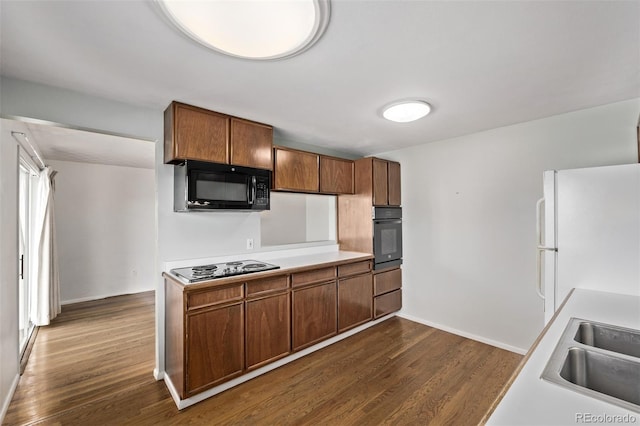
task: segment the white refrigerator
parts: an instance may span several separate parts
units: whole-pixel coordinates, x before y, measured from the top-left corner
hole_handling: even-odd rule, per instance
[[[538,294],[544,299],[545,323],[549,322],[554,313],[560,306],[572,288],[584,288],[623,294],[640,295],[640,164],[623,165],[554,171],[546,171],[543,176],[544,196],[537,204],[538,258]]]

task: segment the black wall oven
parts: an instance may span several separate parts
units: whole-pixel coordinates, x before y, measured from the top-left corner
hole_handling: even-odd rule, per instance
[[[374,237],[373,241],[374,249],[374,269],[381,269],[398,266],[402,264],[402,211],[400,207],[373,207],[373,233]]]

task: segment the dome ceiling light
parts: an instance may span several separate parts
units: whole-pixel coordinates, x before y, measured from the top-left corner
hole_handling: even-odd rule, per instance
[[[329,0],[239,0],[235,1],[221,0],[155,0],[174,25],[191,38],[211,49],[235,57],[258,60],[270,60],[292,57],[305,51],[321,38],[328,25],[330,13]]]
[[[427,102],[419,100],[409,100],[407,101],[395,102],[384,107],[383,112],[383,117],[388,120],[401,123],[415,121],[425,116],[430,113],[431,107]]]

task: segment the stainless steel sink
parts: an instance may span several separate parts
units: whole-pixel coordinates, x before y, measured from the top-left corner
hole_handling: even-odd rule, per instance
[[[575,318],[571,318],[563,334],[543,372],[541,378],[579,393],[626,408],[640,413],[640,355],[640,331]]]
[[[640,358],[640,330],[635,330],[592,322],[580,321],[577,332],[574,338],[577,342],[590,346],[628,355]]]
[[[572,347],[568,351],[564,364],[560,372],[560,377],[576,385],[635,404],[640,406],[640,364],[618,357],[580,348]]]

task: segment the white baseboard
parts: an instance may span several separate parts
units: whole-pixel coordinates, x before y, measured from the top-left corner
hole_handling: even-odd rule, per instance
[[[401,312],[396,315],[402,318],[438,329],[467,338],[505,350],[523,355],[527,353],[527,349],[519,348],[500,342],[489,339],[456,329],[436,323]]]
[[[126,295],[133,294],[137,294],[156,290],[154,286],[151,288],[133,292],[107,294],[95,296],[91,296],[87,297],[61,301],[61,305],[64,306],[64,305],[77,303],[89,301],[99,300],[111,297]]]
[[[19,381],[20,376],[17,374],[14,379],[2,405],[2,408],[0,412],[0,424],[3,424],[5,416],[8,410],[8,408],[13,397]]]
[[[164,372],[161,372],[156,366],[153,371],[153,375],[156,381],[164,380],[165,376]]]

